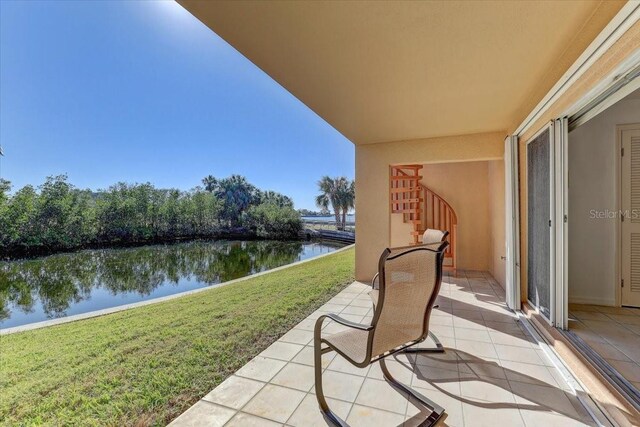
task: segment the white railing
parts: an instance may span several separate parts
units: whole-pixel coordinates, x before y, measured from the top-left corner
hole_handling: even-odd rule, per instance
[[[302,219],[303,224],[305,228],[314,229],[337,230],[336,221],[334,220],[328,220],[324,219],[320,220],[312,219]],[[355,221],[346,221],[345,227],[345,231],[355,232]]]

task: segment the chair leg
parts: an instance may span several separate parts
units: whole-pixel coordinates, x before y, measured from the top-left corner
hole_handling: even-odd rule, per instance
[[[322,360],[321,360],[323,352],[320,341],[317,339],[314,340],[314,363],[315,387],[316,397],[321,411],[326,421],[331,425],[337,427],[348,427],[348,425],[333,412],[330,409],[323,393],[322,376]]]
[[[444,353],[445,350],[442,344],[437,337],[433,332],[429,332],[429,335],[434,342],[436,346],[432,348],[408,348],[402,351],[408,353]]]
[[[446,417],[445,410],[434,402],[416,391],[406,386],[395,379],[391,374],[387,367],[384,359],[380,359],[379,362],[385,379],[394,387],[400,391],[408,394],[417,400],[429,409],[431,410],[424,422],[419,425],[422,427],[429,427],[435,425]]]

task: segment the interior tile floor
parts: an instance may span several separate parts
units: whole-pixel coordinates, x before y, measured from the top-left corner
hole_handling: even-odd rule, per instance
[[[447,415],[444,426],[572,426],[595,425],[559,372],[511,311],[504,304],[504,291],[488,273],[475,271],[458,272],[455,276],[446,276],[438,299],[439,308],[433,311],[430,330],[434,331],[447,349],[444,354],[399,355],[388,363],[394,376],[445,408]],[[319,410],[313,388],[313,329],[315,321],[323,313],[334,312],[351,321],[364,323],[371,321],[372,309],[368,285],[355,282],[342,291],[214,389],[174,421],[171,426],[326,426]],[[378,364],[363,369],[355,368],[333,352],[323,355],[325,393],[334,411],[352,426],[418,426],[427,416],[416,402],[410,401],[384,380]],[[342,329],[341,325],[325,321],[324,333],[334,333]]]
[[[577,304],[569,304],[569,330],[577,335],[613,367],[619,373],[638,390],[640,390],[640,308],[613,307]]]

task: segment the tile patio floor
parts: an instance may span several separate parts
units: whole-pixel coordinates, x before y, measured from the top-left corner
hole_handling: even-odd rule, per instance
[[[399,355],[389,362],[390,369],[397,378],[444,407],[448,416],[443,424],[451,426],[560,426],[595,425],[552,363],[504,305],[504,291],[487,272],[459,272],[456,277],[445,276],[438,302],[441,307],[432,314],[431,327],[447,349],[445,353],[413,356]],[[354,322],[370,322],[372,313],[368,285],[356,282],[341,292],[213,390],[174,421],[171,426],[296,426],[305,427],[326,425],[319,411],[314,393],[312,333],[315,319],[323,313],[334,312]],[[384,380],[378,364],[363,369],[355,368],[333,353],[323,355],[325,393],[334,411],[352,426],[417,426],[426,418],[416,403],[408,400]],[[342,329],[341,325],[326,321],[324,333],[334,333]]]
[[[584,341],[637,389],[640,390],[640,308],[610,307],[604,306],[569,304],[569,329],[577,335]]]

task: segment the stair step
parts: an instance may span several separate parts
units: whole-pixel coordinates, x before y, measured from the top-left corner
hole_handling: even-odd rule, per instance
[[[401,187],[397,188],[391,188],[390,191],[392,193],[404,193],[421,191],[421,188],[419,187]]]
[[[407,198],[409,199],[396,200],[392,200],[391,203],[392,204],[413,203],[420,203],[424,201],[424,199],[420,198]]]
[[[396,169],[422,169],[423,167],[423,165],[419,164],[407,164],[409,165],[404,165],[394,166],[391,168]]]
[[[418,214],[423,212],[422,209],[399,209],[397,210],[393,210],[392,213],[413,213]]]
[[[395,176],[391,176],[391,179],[394,180],[404,180],[419,181],[423,177],[415,175],[414,176],[404,175],[397,175]]]

